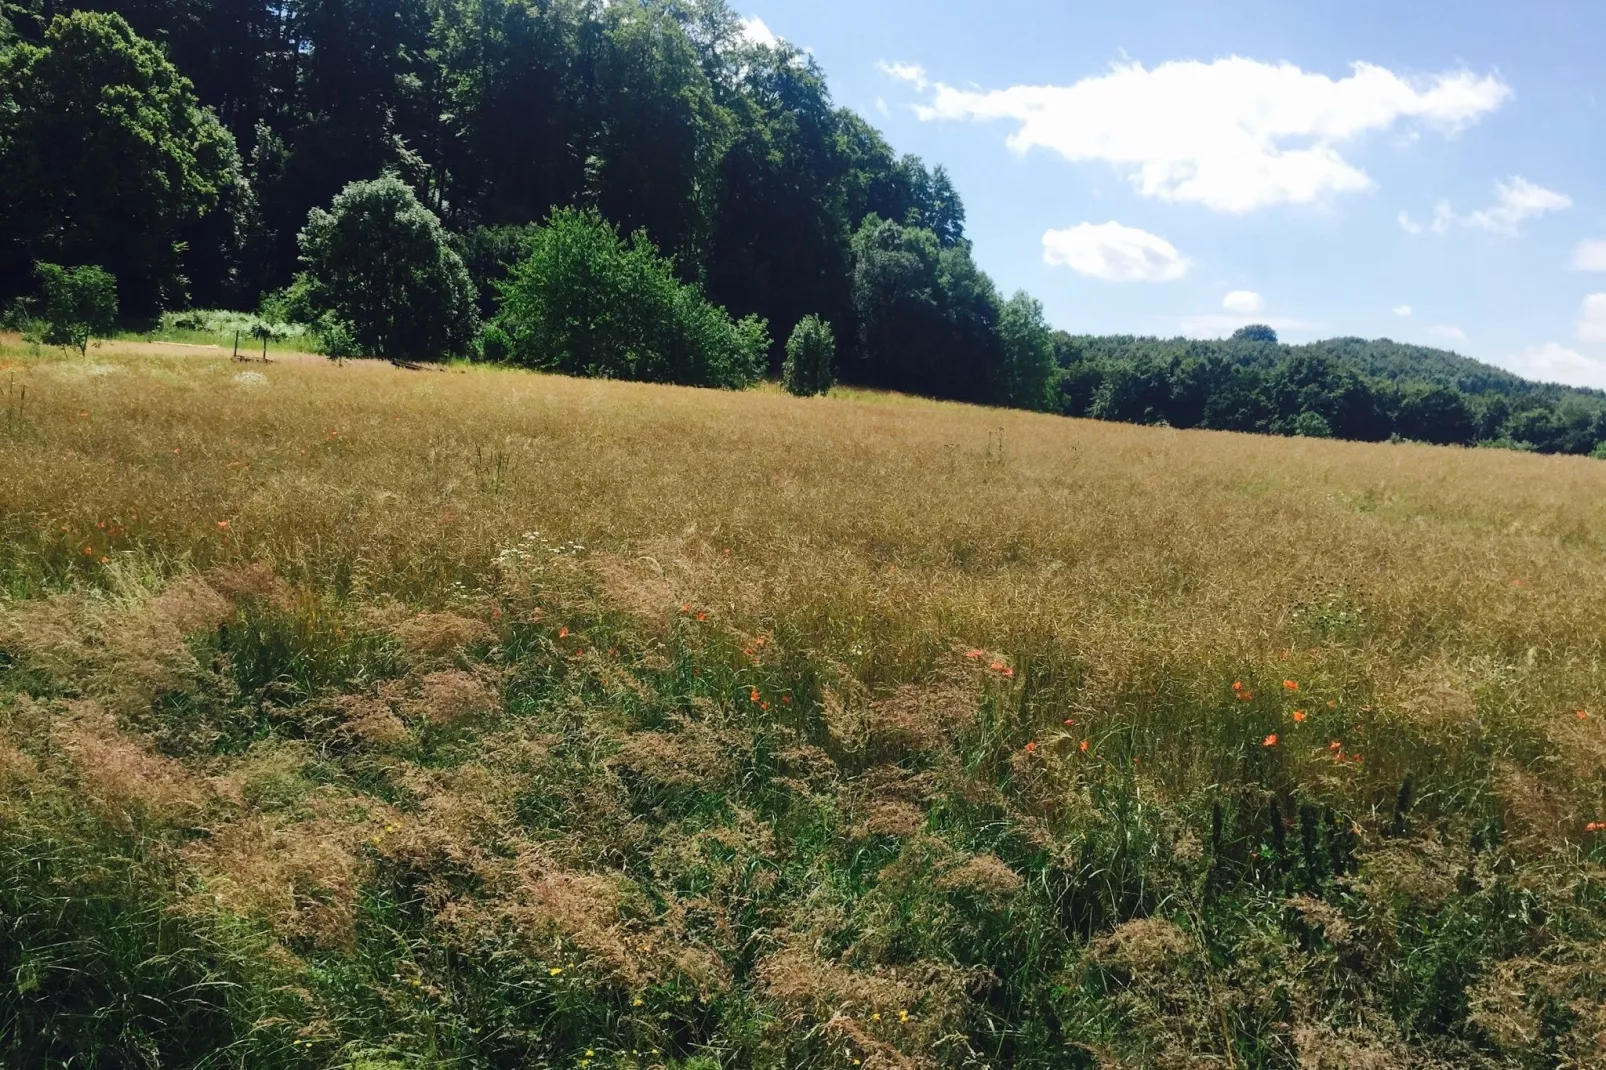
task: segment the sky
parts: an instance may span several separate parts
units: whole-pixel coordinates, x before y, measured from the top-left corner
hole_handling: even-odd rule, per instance
[[[779,37],[809,51],[824,68],[836,101],[872,120],[896,149],[946,167],[965,201],[974,256],[1006,295],[1023,288],[1041,300],[1052,325],[1076,333],[1219,337],[1249,322],[1268,323],[1289,343],[1338,336],[1380,337],[1449,349],[1541,380],[1606,387],[1606,0],[986,0],[735,0],[753,38]]]

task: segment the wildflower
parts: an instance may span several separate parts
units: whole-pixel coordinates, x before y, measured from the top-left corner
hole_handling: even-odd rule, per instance
[[[1248,690],[1240,690],[1236,696],[1239,701],[1244,702],[1248,702],[1253,700],[1253,693]]]
[[[94,557],[93,546],[86,545],[83,549],[84,556],[89,557]]]
[[[590,1049],[586,1049],[585,1056],[588,1058],[594,1057],[594,1051]]]
[[[899,1022],[907,1022],[910,1017],[906,1009],[900,1009],[899,1014]]]
[[[1307,718],[1306,712],[1302,710],[1297,710],[1292,714],[1292,718],[1295,723],[1303,723]]]
[[[761,702],[760,705],[761,710],[767,712],[770,708],[770,704],[767,702]]]
[[[1576,716],[1579,721],[1588,720],[1589,714],[1587,710],[1580,709],[1577,712]]]
[[[1002,669],[1002,675],[1006,678],[1012,678],[1014,675],[1014,668],[1006,667]]]
[[[1003,663],[998,661],[995,661],[990,664],[989,669],[995,672],[1001,672],[1005,667]]]
[[[561,975],[563,971],[561,967],[553,967],[549,969],[549,976],[556,977]]]
[[[218,520],[217,524],[218,530],[228,530],[230,525],[229,520]]]
[[[79,415],[80,418],[85,419],[89,418],[89,410],[82,410]]]
[[[731,548],[727,547],[723,549],[723,556],[728,557],[732,554]]]
[[[640,996],[634,998],[632,1002],[632,1007],[639,1007],[644,1004],[644,1000]]]
[[[880,1021],[882,1017],[879,1012],[874,1012],[871,1016],[872,1021]]]
[[[749,694],[750,701],[756,703],[760,701],[760,696],[759,692],[756,688],[750,689],[750,696]]]
[[[1284,679],[1283,686],[1287,691],[1296,692],[1300,690],[1300,685],[1296,681]]]
[[[972,660],[978,659],[984,656],[984,651],[980,649],[972,649],[966,652],[965,657]]]
[[[98,561],[102,564],[108,564],[110,559],[108,556],[102,556]]]
[[[791,705],[791,697],[788,695],[783,695],[781,700],[783,704]]]
[[[699,622],[706,622],[707,618],[706,612],[699,612],[696,616],[696,620]]]
[[[1246,686],[1240,681],[1235,681],[1232,685],[1232,690],[1235,692],[1242,692]]]
[[[1079,748],[1081,752],[1085,753],[1089,751],[1090,747],[1090,740],[1083,740],[1080,744]]]
[[[1069,718],[1064,720],[1064,725],[1069,727],[1075,725],[1075,720]]]
[[[1329,747],[1330,751],[1337,753],[1342,751],[1342,743],[1336,740],[1329,743]]]
[[[1358,765],[1362,764],[1363,760],[1362,756],[1358,754],[1353,755],[1351,759],[1354,764]]]
[[[561,627],[557,637],[561,640],[567,638],[570,633],[568,627]]]
[[[1279,737],[1274,733],[1266,736],[1262,743],[1263,747],[1270,748],[1277,746]]]
[[[1027,743],[1024,748],[1027,753],[1035,753],[1037,746],[1036,742],[1032,741]]]
[[[1586,827],[1586,831],[1592,833],[1606,831],[1606,822],[1591,822]]]
[[[684,614],[689,614],[691,610],[689,603],[683,603],[680,611]]]

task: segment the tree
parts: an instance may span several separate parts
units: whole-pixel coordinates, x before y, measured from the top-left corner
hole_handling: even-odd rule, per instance
[[[1437,444],[1471,444],[1475,439],[1476,425],[1473,413],[1461,391],[1446,386],[1417,386],[1411,388],[1402,396],[1395,422],[1397,433],[1406,439]]]
[[[453,251],[438,218],[419,203],[412,189],[392,174],[351,184],[335,198],[331,210],[313,209],[299,239],[305,271],[297,284],[306,310],[342,325],[359,354],[408,360],[431,359],[471,353],[479,328],[474,287],[461,258]]]
[[[1003,352],[1002,374],[997,401],[1012,407],[1035,410],[1046,410],[1052,407],[1049,388],[1055,369],[1054,338],[1044,318],[1042,304],[1023,291],[1016,293],[1001,309],[998,326]]]
[[[0,249],[0,291],[18,293],[26,286],[21,267],[36,260],[70,263],[101,262],[123,282],[125,302],[135,312],[148,313],[184,300],[182,230],[217,206],[220,190],[236,181],[240,165],[232,138],[210,113],[200,107],[191,86],[157,46],[137,36],[119,15],[77,11],[52,20],[39,45],[21,44],[0,55]]]
[[[996,392],[1004,359],[998,329],[999,301],[991,280],[976,267],[965,244],[944,248],[933,231],[871,216],[867,218],[853,240],[853,306],[859,329],[856,377],[872,385],[930,396],[972,401],[989,401]]]
[[[34,266],[40,283],[42,319],[45,325],[43,340],[46,344],[70,346],[85,354],[91,336],[108,334],[114,328],[118,310],[116,278],[98,266],[66,268],[56,264],[41,262]]]
[[[709,303],[698,288],[677,279],[673,262],[660,255],[644,232],[637,231],[628,242],[594,209],[556,209],[533,239],[530,257],[513,268],[509,281],[502,285],[502,310],[487,336],[486,355],[523,365],[577,375],[724,388],[748,387],[764,373],[770,342],[766,322],[753,316],[734,323],[723,309]]]
[[[835,340],[830,324],[811,314],[800,321],[788,340],[782,374],[782,384],[788,392],[798,396],[813,396],[827,393],[834,383],[833,366],[835,352]]]
[[[1261,324],[1251,324],[1240,328],[1231,335],[1231,341],[1244,341],[1275,344],[1279,341],[1276,331],[1269,326]]]

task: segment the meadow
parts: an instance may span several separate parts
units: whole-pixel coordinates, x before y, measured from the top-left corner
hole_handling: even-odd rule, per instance
[[[375,362],[235,364],[215,356],[131,354],[108,342],[82,358],[0,346],[0,1063],[10,1066],[337,1068],[1359,1068],[1600,1067],[1606,1053],[1606,465],[1586,458],[1171,431],[844,391],[813,399],[580,380],[477,367],[408,372]]]

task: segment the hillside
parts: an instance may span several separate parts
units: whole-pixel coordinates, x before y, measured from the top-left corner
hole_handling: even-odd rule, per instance
[[[0,349],[0,975],[0,1063],[398,1069],[402,1067],[1586,1067],[1606,1056],[1606,680],[1606,468],[1586,459],[1142,428],[851,392],[810,400],[495,371],[120,355],[109,346],[70,361]]]

